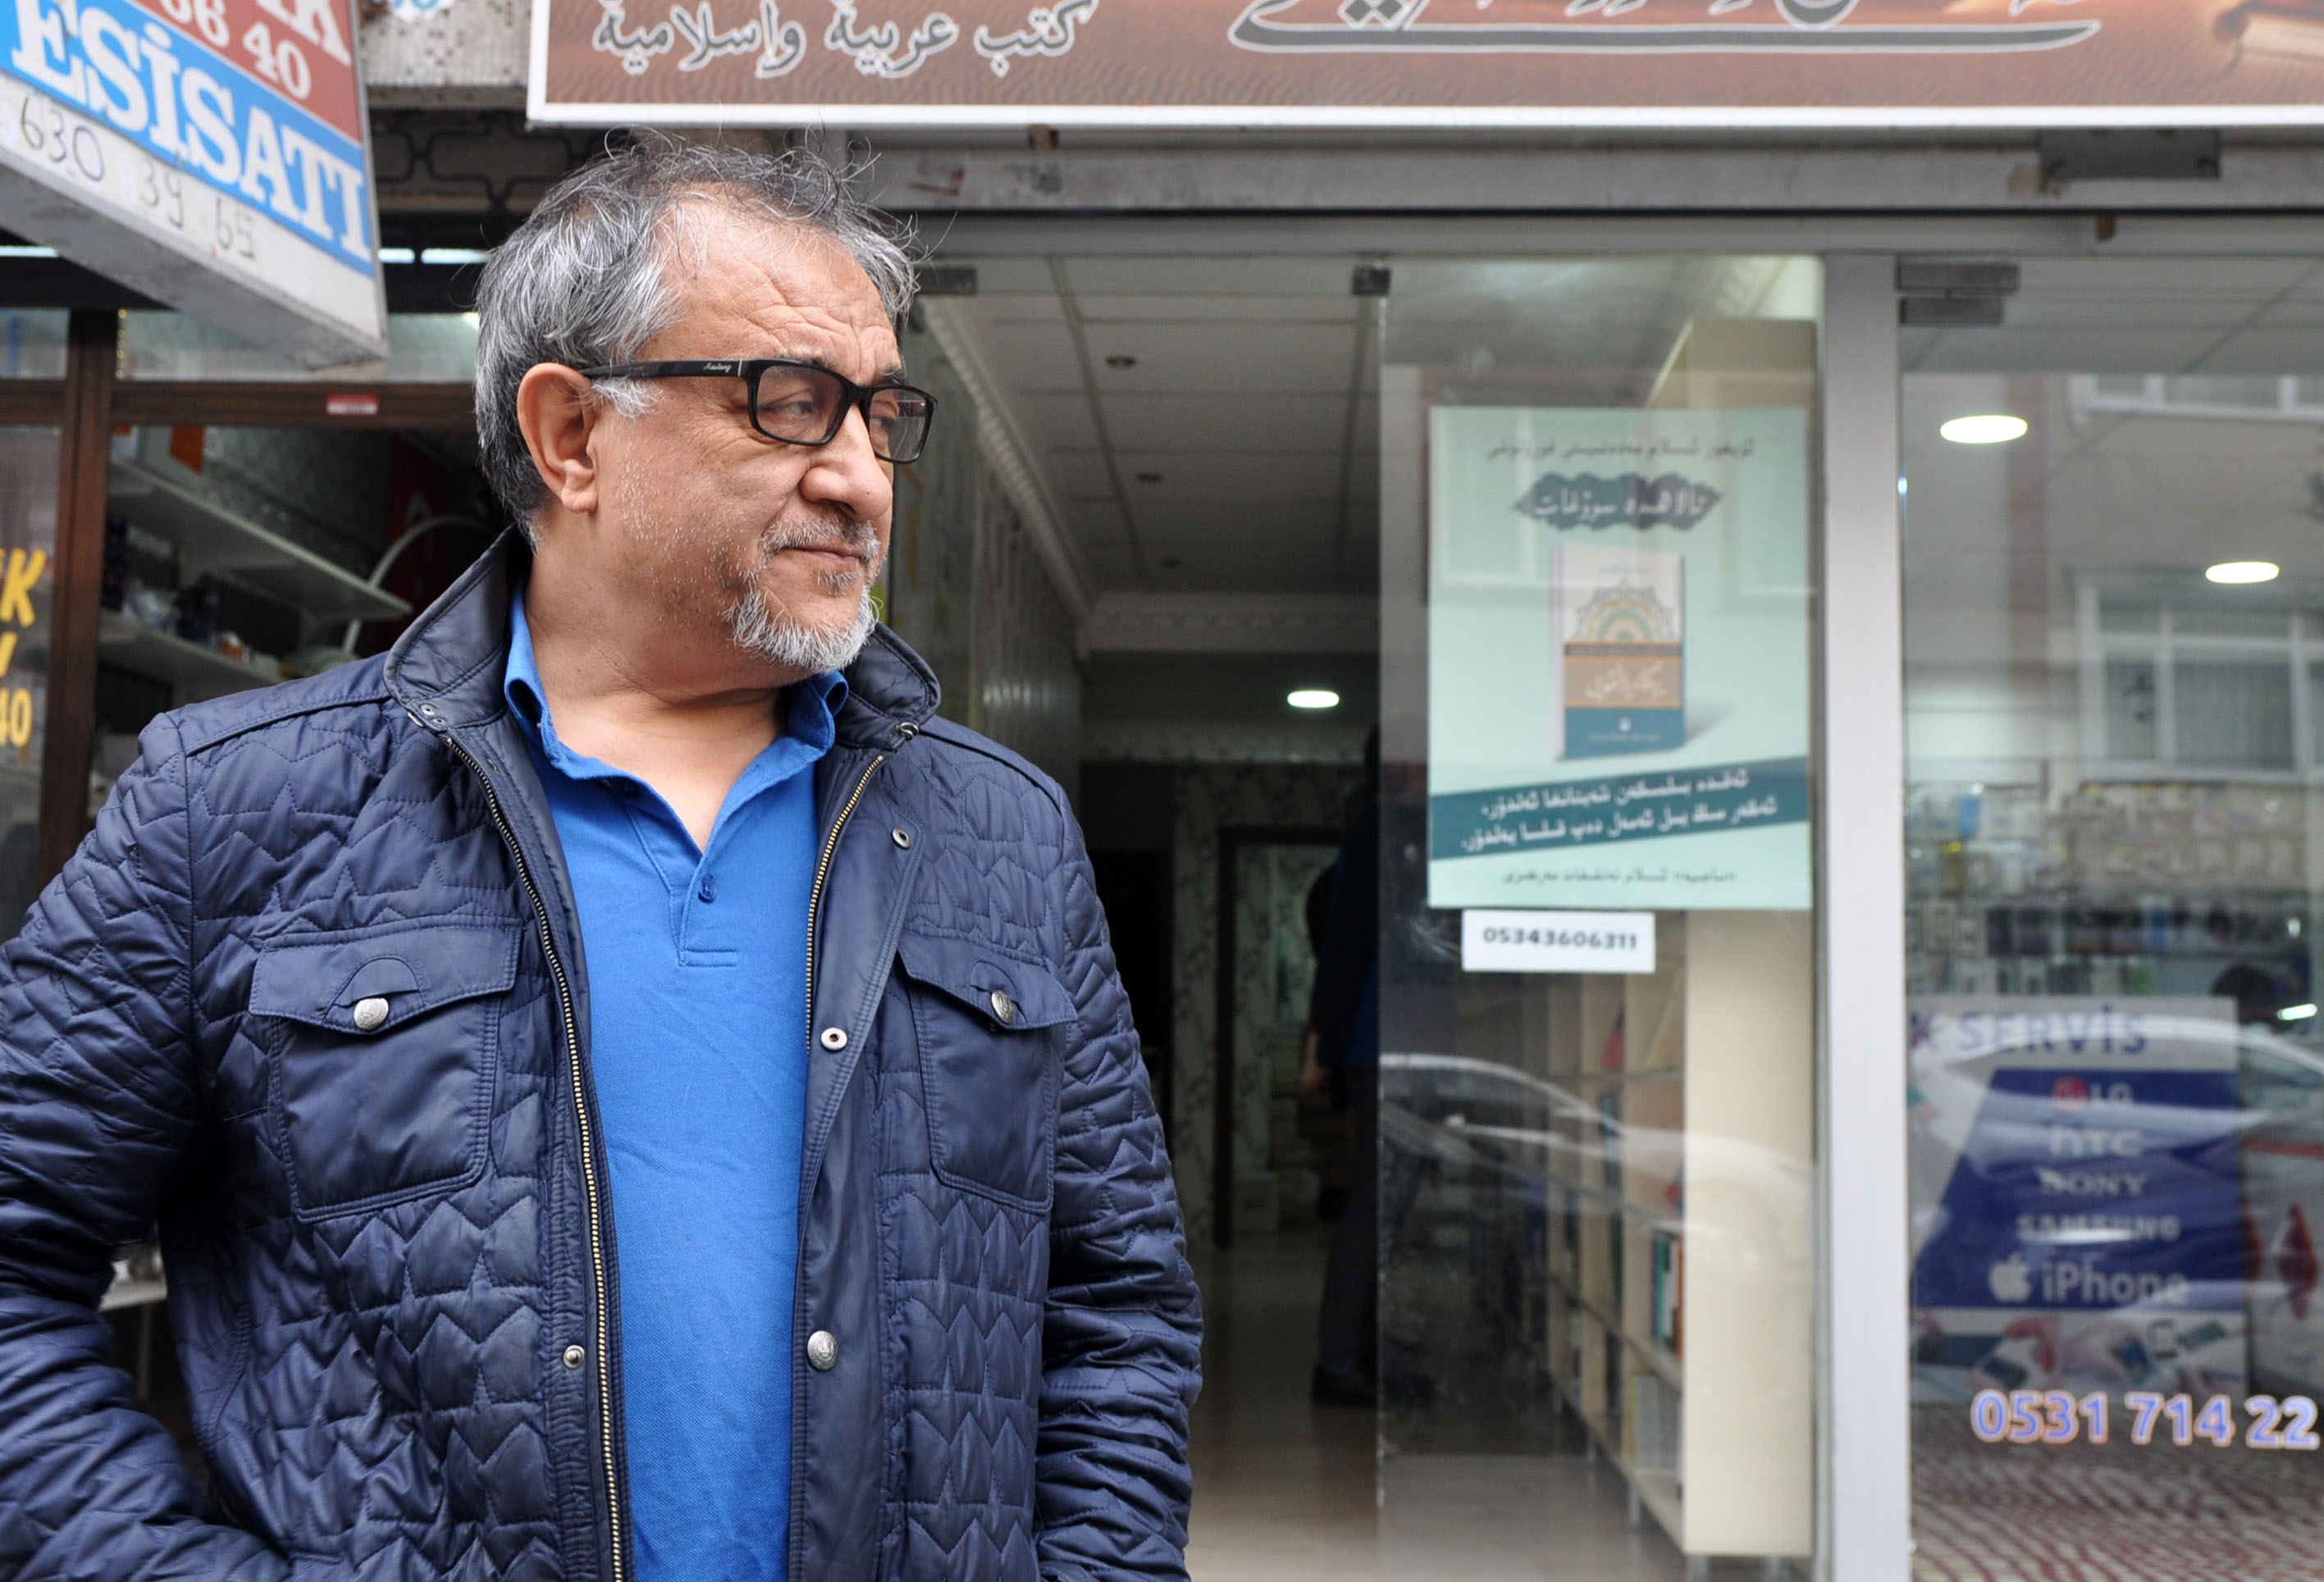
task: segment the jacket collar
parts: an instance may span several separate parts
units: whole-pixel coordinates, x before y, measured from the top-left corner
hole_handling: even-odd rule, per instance
[[[463,574],[392,646],[385,664],[384,681],[392,696],[429,729],[446,731],[480,724],[499,715],[506,706],[502,686],[510,639],[511,596],[529,570],[530,553],[521,534],[512,529]],[[921,658],[883,624],[877,627],[858,658],[844,673],[850,696],[836,722],[837,740],[844,746],[892,751],[921,729],[938,706],[941,692],[934,673]]]

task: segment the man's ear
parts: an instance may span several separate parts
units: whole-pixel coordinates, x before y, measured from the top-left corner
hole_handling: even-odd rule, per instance
[[[598,475],[590,441],[604,407],[594,400],[589,380],[571,368],[558,363],[535,364],[521,380],[516,398],[516,417],[537,470],[549,493],[569,512],[586,515],[595,512],[598,501]]]

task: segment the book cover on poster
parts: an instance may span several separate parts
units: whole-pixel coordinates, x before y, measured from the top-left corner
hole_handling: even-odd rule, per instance
[[[1446,908],[1799,909],[1810,906],[1808,482],[1805,412],[1798,409],[1686,409],[1445,407],[1432,409],[1429,425],[1429,906]]]

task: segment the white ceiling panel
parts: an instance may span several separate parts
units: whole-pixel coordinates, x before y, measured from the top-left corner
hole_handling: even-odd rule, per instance
[[[1110,496],[1114,484],[1101,451],[1052,447],[1047,453],[1050,483],[1060,493],[1066,496]]]
[[[2095,295],[2084,297],[2015,297],[2006,302],[2006,330],[2011,334],[2029,329],[2080,328],[2107,332],[2129,322],[2145,329],[2209,329],[2218,333],[2244,324],[2272,301],[2273,298],[2246,299]]]
[[[1048,260],[1038,257],[1014,256],[996,256],[957,261],[976,269],[980,297],[986,299],[1003,293],[1045,294],[1054,297],[1055,285]]]
[[[2153,298],[2246,297],[2264,299],[2295,286],[2317,270],[2313,261],[2294,256],[2214,257],[2200,259],[2122,256],[2107,258],[2028,257],[2021,263],[2020,295],[2078,297],[2140,296]]]
[[[2118,326],[2107,331],[2005,327],[1999,330],[1960,330],[1933,333],[1923,339],[1908,331],[1903,342],[1907,372],[2083,373],[2175,373],[2188,368],[2211,350],[2220,338],[2218,330],[2149,330]]]
[[[2324,373],[2324,315],[2310,327],[2273,327],[2246,330],[2232,335],[2194,365],[2192,372],[2209,373]]]
[[[1154,451],[1139,449],[1120,452],[1121,470],[1133,501],[1161,501],[1274,500],[1311,498],[1338,490],[1343,459],[1336,449],[1277,452]],[[1140,474],[1159,474],[1159,482],[1146,483]]]
[[[1088,257],[1069,259],[1065,264],[1067,281],[1076,295],[1190,296],[1279,296],[1346,298],[1350,293],[1353,258],[1261,256],[1174,258]]]
[[[1092,575],[1102,587],[1131,587],[1143,585],[1137,561],[1125,542],[1083,545],[1085,559]],[[1193,574],[1182,574],[1181,580],[1187,585],[1208,583],[1207,577]]]
[[[1117,501],[1109,495],[1102,497],[1080,497],[1065,501],[1065,508],[1076,533],[1091,543],[1111,542],[1128,543],[1131,538],[1129,520]]]
[[[1036,437],[1045,448],[1064,447],[1082,449],[1094,448],[1099,441],[1087,400],[1075,394],[1017,393],[1013,402],[1035,431]]]
[[[1347,421],[1344,398],[1310,395],[1181,395],[1108,393],[1102,400],[1112,443],[1121,446],[1231,451],[1330,448],[1342,442]]]
[[[1141,539],[1152,545],[1196,541],[1208,545],[1223,538],[1250,536],[1269,538],[1329,539],[1338,529],[1339,515],[1337,498],[1308,501],[1140,501],[1133,509]]]
[[[1094,327],[1100,324],[1198,321],[1276,324],[1354,324],[1365,304],[1360,299],[1343,293],[1336,297],[1189,295],[1144,296],[1109,294],[1077,294],[1076,300],[1086,320]]]
[[[1062,322],[1053,325],[1013,322],[985,325],[986,347],[999,364],[1007,369],[1010,388],[1027,393],[1080,392],[1084,389],[1078,356],[1069,332]]]
[[[1062,301],[1052,290],[1034,293],[982,294],[968,301],[972,312],[986,324],[1010,323],[1034,323],[1062,324],[1065,316]]]
[[[1239,393],[1306,393],[1345,397],[1358,339],[1353,327],[1181,323],[1090,327],[1088,332],[1097,382],[1101,391],[1128,392],[1215,390]],[[1116,356],[1135,357],[1135,367],[1113,368],[1105,359]]]

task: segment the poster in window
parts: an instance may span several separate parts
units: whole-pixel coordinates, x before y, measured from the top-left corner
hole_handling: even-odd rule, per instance
[[[1802,909],[1810,906],[1808,490],[1805,413],[1798,409],[1698,410],[1436,407],[1430,417],[1430,906]]]
[[[2257,1224],[2245,1193],[2239,1084],[2249,1048],[2265,1035],[2238,1028],[2233,999],[1941,996],[1912,999],[1910,1062],[1914,1393],[1919,1401],[1966,1403],[1980,1389],[2152,1390],[2196,1395],[2242,1392],[2254,1370],[2246,1274]],[[2313,1364],[2264,1369],[2273,1381],[2303,1383]],[[2292,1354],[2291,1325],[2276,1324],[2270,1351]]]

